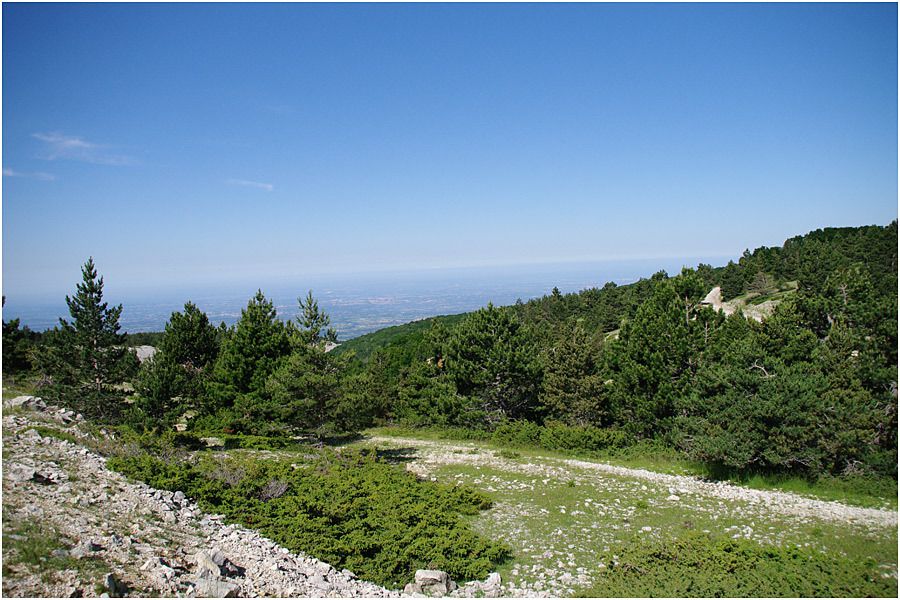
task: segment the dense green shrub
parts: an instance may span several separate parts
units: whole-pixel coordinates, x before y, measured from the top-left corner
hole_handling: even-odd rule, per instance
[[[586,426],[574,427],[555,422],[548,422],[540,431],[539,445],[543,448],[553,450],[585,451],[592,452],[623,448],[634,442],[633,438],[622,430],[601,428]]]
[[[339,568],[348,568],[361,577],[394,588],[411,581],[416,569],[435,568],[447,571],[455,580],[483,579],[495,565],[509,557],[509,548],[480,537],[466,526],[461,517],[491,507],[490,499],[475,490],[420,481],[402,468],[377,459],[374,453],[325,451],[318,462],[297,468],[281,463],[208,456],[196,464],[163,460],[147,454],[109,459],[109,466],[160,489],[181,490],[199,501],[204,509],[221,513],[230,520],[251,527],[292,550],[309,553]]]
[[[834,552],[826,554],[810,548],[763,546],[755,542],[725,538],[717,540],[701,533],[687,533],[682,538],[661,540],[636,539],[619,551],[618,560],[611,555],[600,558],[608,567],[604,574],[596,579],[593,587],[584,594],[589,597],[893,597],[897,594],[896,578],[882,578],[875,563],[862,563],[845,558]]]
[[[496,427],[491,438],[493,442],[501,444],[533,446],[540,446],[541,426],[531,421],[521,420],[504,422]]]

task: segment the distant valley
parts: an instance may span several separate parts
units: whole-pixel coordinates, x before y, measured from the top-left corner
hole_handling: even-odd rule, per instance
[[[684,266],[695,266],[702,262],[718,266],[726,264],[728,257],[686,257],[680,258],[631,260],[430,270],[426,271],[324,277],[320,276],[293,284],[281,282],[268,285],[258,282],[216,290],[202,289],[165,292],[116,294],[110,289],[110,302],[124,304],[121,324],[124,332],[161,331],[172,312],[181,309],[186,301],[191,300],[207,313],[211,322],[232,325],[238,320],[248,298],[259,287],[272,298],[281,319],[294,319],[297,314],[297,297],[312,288],[322,307],[330,316],[340,340],[347,340],[388,327],[434,316],[470,312],[491,302],[497,305],[507,305],[543,296],[556,287],[564,294],[602,285],[611,280],[620,285],[648,277],[661,268],[674,275]],[[64,298],[30,299],[17,297],[14,292],[5,292],[7,296],[3,319],[18,318],[33,330],[42,331],[58,324],[58,318],[68,314]]]

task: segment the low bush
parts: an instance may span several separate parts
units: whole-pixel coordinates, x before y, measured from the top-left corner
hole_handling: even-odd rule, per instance
[[[585,597],[864,597],[895,597],[897,589],[895,578],[882,578],[875,563],[855,561],[835,553],[825,554],[810,548],[763,546],[755,542],[727,538],[716,539],[698,532],[690,532],[677,539],[657,540],[636,539],[622,550],[616,560],[611,554],[601,559],[608,565],[606,572],[595,580],[594,587],[584,592]]]
[[[364,578],[392,588],[411,582],[416,569],[431,568],[444,570],[457,580],[483,579],[496,565],[511,556],[508,547],[484,539],[468,528],[461,516],[474,515],[492,505],[488,497],[470,488],[422,482],[401,467],[379,460],[374,453],[325,451],[317,462],[299,466],[268,460],[224,458],[208,455],[195,462],[166,462],[150,455],[112,458],[108,466],[158,488],[182,491],[199,502],[204,510],[224,514],[229,520],[253,528],[290,549],[314,555],[339,569],[347,568]]]
[[[246,435],[231,435],[217,436],[224,440],[225,449],[269,450],[278,450],[296,447],[302,445],[296,439],[286,436],[268,436]]]

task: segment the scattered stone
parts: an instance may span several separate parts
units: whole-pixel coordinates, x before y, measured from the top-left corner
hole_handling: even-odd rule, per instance
[[[47,406],[41,398],[29,395],[24,395],[3,401],[3,409],[21,408],[36,411],[43,411]]]
[[[450,579],[448,573],[438,570],[417,570],[415,574],[415,584],[420,589],[422,593],[430,595],[446,595],[450,590]]]

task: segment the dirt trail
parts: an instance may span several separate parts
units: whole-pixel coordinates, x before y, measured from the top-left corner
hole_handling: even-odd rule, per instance
[[[417,448],[420,453],[412,464],[412,469],[423,474],[429,473],[435,466],[450,464],[486,465],[511,472],[548,477],[573,479],[588,474],[629,478],[650,482],[668,488],[672,495],[683,497],[698,495],[721,500],[746,502],[768,512],[792,517],[811,518],[871,528],[898,528],[898,511],[850,506],[838,502],[818,500],[787,492],[750,489],[725,482],[709,482],[694,477],[664,474],[641,469],[627,468],[594,461],[542,457],[540,463],[506,459],[489,452],[474,454],[467,452],[476,446],[453,442],[379,436],[374,436],[369,439],[376,444]]]

